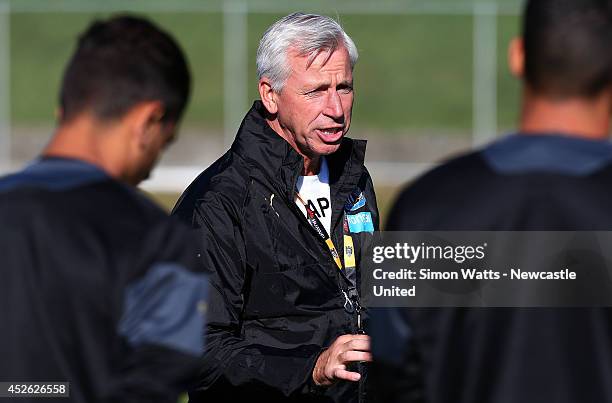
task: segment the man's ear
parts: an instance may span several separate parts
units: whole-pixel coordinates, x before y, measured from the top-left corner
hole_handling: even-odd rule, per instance
[[[523,38],[517,37],[512,39],[509,45],[508,50],[508,64],[510,72],[517,78],[524,78],[525,61],[524,48]]]
[[[138,104],[129,111],[125,118],[130,120],[128,121],[134,135],[134,139],[140,148],[145,149],[154,141],[156,136],[159,136],[165,109],[163,105],[160,101],[146,101]]]
[[[259,93],[263,104],[267,110],[271,114],[276,114],[278,111],[277,100],[278,102],[277,95],[278,95],[273,89],[270,81],[265,77],[259,80],[258,87]]]

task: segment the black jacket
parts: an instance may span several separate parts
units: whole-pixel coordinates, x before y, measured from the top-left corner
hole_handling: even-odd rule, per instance
[[[372,333],[377,370],[374,374],[386,402],[459,403],[463,402],[522,403],[550,402],[563,403],[612,401],[612,385],[610,378],[612,363],[612,311],[608,308],[398,308],[376,313]],[[403,191],[390,214],[386,229],[396,231],[606,231],[612,230],[612,146],[607,143],[546,134],[542,136],[528,135],[510,136],[482,150],[452,160],[425,175]]]
[[[0,179],[0,315],[2,322],[0,337],[0,380],[4,382],[69,382],[70,398],[44,399],[50,401],[82,403],[121,402],[157,402],[176,403],[179,393],[186,390],[197,373],[204,327],[202,303],[205,299],[206,282],[190,243],[189,229],[172,219],[162,210],[133,189],[112,179],[97,167],[81,161],[61,158],[47,158],[36,162],[20,172]],[[5,401],[37,402],[39,398],[18,398]]]
[[[197,178],[184,193],[173,212],[192,225],[199,238],[199,252],[205,266],[212,271],[207,350],[203,362],[199,387],[189,395],[192,401],[248,401],[239,399],[263,399],[267,401],[357,401],[357,384],[340,382],[322,393],[312,386],[311,373],[318,355],[340,335],[356,333],[356,314],[344,310],[345,299],[341,292],[347,285],[326,247],[295,204],[296,182],[303,168],[303,159],[289,144],[270,128],[263,116],[263,104],[256,102],[245,118],[231,149]],[[350,195],[362,192],[366,200],[365,205],[349,214],[363,213],[370,216],[374,227],[378,229],[378,214],[372,182],[364,164],[365,142],[345,138],[339,150],[327,158],[330,175],[332,206],[332,237],[337,249],[342,251],[345,205]],[[372,238],[369,232],[352,233],[358,265],[363,245]]]

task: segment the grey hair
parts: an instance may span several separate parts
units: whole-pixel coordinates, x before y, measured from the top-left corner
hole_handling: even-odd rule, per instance
[[[268,28],[261,39],[257,52],[256,61],[258,78],[268,77],[274,91],[280,92],[291,72],[287,59],[288,48],[294,47],[300,56],[309,56],[308,64],[312,62],[322,51],[332,52],[342,45],[347,49],[350,59],[351,69],[353,69],[358,59],[358,51],[353,41],[344,31],[338,22],[329,17],[315,14],[293,13],[282,18]]]

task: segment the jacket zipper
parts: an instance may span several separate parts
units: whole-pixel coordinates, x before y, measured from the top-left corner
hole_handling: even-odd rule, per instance
[[[350,288],[346,290],[341,285],[344,281],[342,272],[341,274],[336,267],[337,277],[337,284],[340,291],[345,300],[343,306],[347,313],[356,313],[356,328],[357,334],[365,334],[363,327],[360,300],[358,291],[354,288]],[[278,193],[283,201],[287,204],[292,212],[297,216],[301,223],[306,225],[317,240],[323,249],[327,251],[326,255],[331,256],[325,242],[320,238],[316,232],[308,222],[302,212],[297,206],[295,202],[288,200],[285,193],[276,188],[272,182],[272,188],[267,184],[252,176],[252,178],[266,188],[268,191],[272,191]],[[336,232],[330,229],[333,235],[334,245],[338,245],[336,237]],[[295,189],[297,182],[297,175],[294,181],[292,189]],[[339,220],[335,220],[337,225]],[[350,310],[346,308],[350,305]],[[331,238],[332,235],[328,234]]]

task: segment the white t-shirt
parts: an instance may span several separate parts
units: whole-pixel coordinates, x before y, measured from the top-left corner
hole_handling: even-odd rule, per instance
[[[318,175],[306,176],[299,176],[297,183],[297,190],[304,202],[314,211],[329,235],[330,232],[332,208],[331,204],[329,180],[329,171],[325,157],[321,157],[321,167]],[[296,199],[296,203],[306,217],[306,210],[304,206],[300,201]]]

